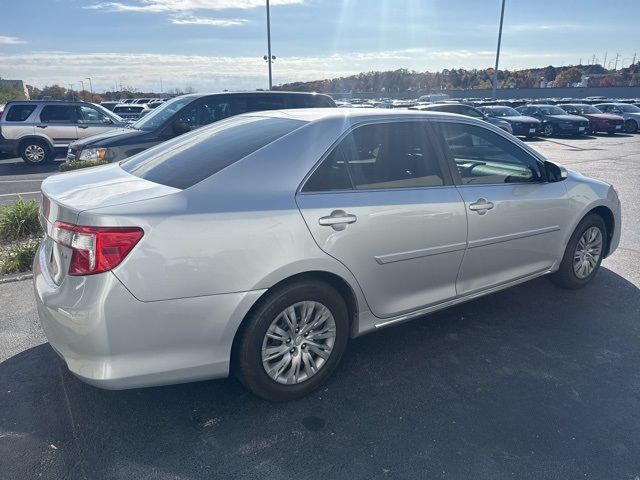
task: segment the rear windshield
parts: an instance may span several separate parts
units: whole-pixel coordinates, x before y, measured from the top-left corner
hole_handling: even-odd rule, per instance
[[[149,181],[181,189],[185,189],[199,182],[283,136],[302,126],[306,122],[290,119],[264,117],[236,116],[199,129],[147,150],[124,161],[120,165],[127,172]]]
[[[12,122],[22,122],[26,120],[36,108],[36,105],[12,105],[6,115],[5,120]]]

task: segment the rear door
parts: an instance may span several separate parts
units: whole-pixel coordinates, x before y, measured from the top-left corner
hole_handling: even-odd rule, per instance
[[[9,105],[5,111],[2,119],[0,122],[1,134],[5,139],[14,140],[34,134],[35,128],[33,119],[35,115],[34,113],[38,104],[30,103],[16,103]]]
[[[94,107],[87,105],[80,105],[76,107],[76,113],[78,120],[78,138],[82,138],[102,133],[113,128],[113,122],[108,116]]]
[[[349,268],[361,286],[372,312],[379,317],[389,317],[411,311],[455,297],[455,282],[466,244],[466,215],[460,195],[452,184],[450,173],[435,150],[425,122],[402,122],[364,124],[353,129],[326,156],[304,184],[297,196],[297,202],[309,229],[320,248]]]
[[[488,129],[479,126],[452,122],[439,122],[439,131],[463,200],[466,208],[468,220],[468,247],[463,260],[456,286],[459,295],[468,294],[548,270],[562,255],[562,239],[566,237],[568,227],[571,223],[571,211],[565,185],[561,182],[550,183],[545,180],[544,167],[540,161],[514,142]]]
[[[62,103],[58,104],[48,104],[44,106],[40,112],[39,120],[36,124],[36,133],[41,132],[51,140],[54,146],[58,148],[67,147],[69,143],[78,139],[76,106]]]

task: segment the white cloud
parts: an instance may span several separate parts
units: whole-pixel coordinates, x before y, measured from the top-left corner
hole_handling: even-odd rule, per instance
[[[101,2],[85,7],[89,9],[104,10],[124,12],[143,12],[154,13],[202,10],[250,9],[264,7],[265,3],[264,0],[136,0],[132,2]],[[271,0],[271,5],[274,6],[298,4],[304,3],[305,0]]]
[[[27,42],[17,37],[9,36],[4,36],[0,35],[0,44],[22,44],[27,43]]]
[[[77,83],[79,78],[91,76],[96,91],[111,89],[116,82],[142,90],[159,90],[161,78],[165,90],[190,86],[199,91],[210,91],[264,88],[267,82],[267,67],[261,56],[244,56],[240,57],[131,53],[75,53],[59,51],[12,53],[0,53],[0,63],[3,67],[3,76],[22,79],[27,83],[37,86]],[[294,57],[278,57],[274,64],[274,84],[340,77],[362,72],[406,68],[418,71],[438,71],[444,68],[485,68],[493,64],[495,52],[482,50],[453,50],[449,51],[415,48],[374,52],[349,52],[324,56]],[[560,52],[542,54],[512,51],[501,55],[501,65],[510,68],[522,68],[560,63],[574,53]]]
[[[172,17],[171,22],[177,25],[200,25],[224,27],[244,25],[249,21],[245,19],[225,19],[207,18],[191,16],[185,16],[183,17]]]

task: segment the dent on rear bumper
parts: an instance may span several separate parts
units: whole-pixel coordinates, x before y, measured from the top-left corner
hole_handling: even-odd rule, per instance
[[[160,301],[142,302],[134,298],[111,272],[83,277],[66,277],[59,287],[52,283],[38,256],[34,265],[34,284],[38,311],[44,332],[52,346],[66,362],[70,371],[88,383],[104,388],[115,389],[134,388],[224,377],[228,375],[232,341],[240,323],[253,304],[262,294],[264,290]]]

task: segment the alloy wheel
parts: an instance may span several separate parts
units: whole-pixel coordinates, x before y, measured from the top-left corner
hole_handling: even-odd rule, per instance
[[[601,230],[595,226],[591,226],[582,234],[578,242],[574,253],[573,266],[574,274],[580,279],[587,278],[595,269],[598,264],[602,252],[603,242],[603,238]]]
[[[24,153],[28,160],[33,163],[39,163],[43,161],[46,155],[46,153],[43,147],[37,144],[32,144],[25,147]]]
[[[318,373],[326,363],[333,349],[336,339],[336,323],[331,311],[323,304],[313,301],[302,301],[289,306],[276,316],[268,328],[262,343],[261,358],[264,369],[271,379],[281,384],[300,384]]]

